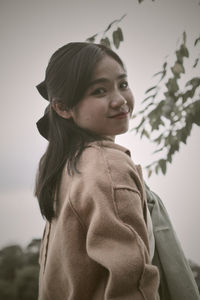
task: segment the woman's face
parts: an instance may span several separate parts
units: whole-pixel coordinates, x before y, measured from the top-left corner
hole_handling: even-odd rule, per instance
[[[122,66],[110,56],[106,55],[102,59],[97,65],[93,75],[93,77],[83,98],[73,109],[72,107],[70,114],[76,124],[83,129],[87,129],[101,136],[106,136],[113,137],[116,135],[124,133],[128,130],[129,121],[134,105],[134,99],[127,82],[127,76]]]

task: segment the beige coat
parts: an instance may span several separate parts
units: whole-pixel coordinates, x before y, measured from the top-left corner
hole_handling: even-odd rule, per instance
[[[145,191],[140,166],[136,166],[132,161],[128,150],[110,141],[92,142],[84,151],[78,164],[78,170],[82,173],[69,176],[66,167],[63,172],[57,209],[57,216],[51,224],[46,224],[44,235],[41,248],[40,261],[39,300],[152,300],[159,299],[157,292],[159,283],[158,269],[150,264],[148,235],[146,222],[147,218],[147,209]]]

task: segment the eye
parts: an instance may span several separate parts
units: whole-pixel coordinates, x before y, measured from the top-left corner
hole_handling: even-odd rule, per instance
[[[128,88],[128,82],[126,81],[124,81],[120,83],[120,87],[121,89],[125,89]]]
[[[106,90],[107,89],[100,87],[102,88],[96,88],[92,93],[92,95],[101,95],[105,94]]]

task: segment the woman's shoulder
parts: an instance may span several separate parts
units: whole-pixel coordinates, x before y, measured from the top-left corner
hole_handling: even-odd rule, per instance
[[[130,157],[130,153],[124,148],[111,142],[100,141],[102,142],[93,142],[83,151],[77,165],[78,173],[77,172],[71,177],[70,186],[69,197],[73,207],[74,207],[79,211],[85,210],[86,207],[91,208],[91,204],[95,199],[95,202],[101,202],[105,197],[109,201],[113,199],[116,189],[124,189],[132,191],[137,191],[143,196],[143,187],[142,178],[139,173],[138,166],[134,165]]]
[[[106,168],[109,164],[110,168],[113,165],[117,167],[125,167],[127,163],[134,167],[134,164],[132,160],[130,155],[130,151],[122,146],[115,143],[111,141],[104,140],[102,141],[98,141],[89,143],[85,150],[83,151],[81,159],[82,164],[87,168],[91,166],[97,168],[98,166],[101,170],[102,167]]]
[[[103,181],[108,181],[108,178],[115,186],[120,185],[132,185],[135,178],[137,181],[140,176],[141,178],[140,167],[135,165],[131,158],[130,151],[124,147],[115,143],[110,141],[104,140],[90,143],[83,153],[80,162],[80,168],[84,174],[88,176],[94,180]]]

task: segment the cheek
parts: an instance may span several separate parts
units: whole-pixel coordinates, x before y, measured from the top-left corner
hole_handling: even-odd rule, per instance
[[[89,124],[93,122],[94,123],[98,117],[97,110],[96,110],[94,105],[90,105],[84,106],[86,105],[80,105],[76,110],[74,116],[74,120],[77,124],[81,125],[85,125]]]
[[[128,96],[128,100],[131,111],[131,113],[134,109],[135,100],[133,94],[131,90],[130,89]]]
[[[100,119],[102,123],[103,122],[102,118],[106,117],[108,107],[107,106],[107,99],[87,99],[87,101],[82,100],[84,101],[78,103],[76,107],[73,110],[73,118],[75,122],[76,123],[80,126],[88,126],[92,125],[93,127],[97,122],[99,125]]]

